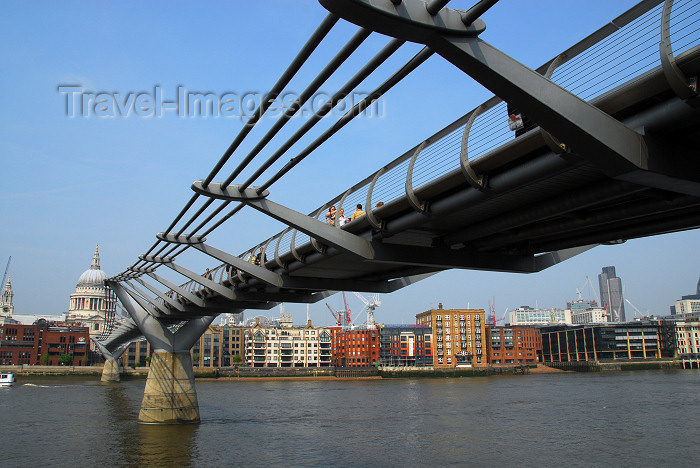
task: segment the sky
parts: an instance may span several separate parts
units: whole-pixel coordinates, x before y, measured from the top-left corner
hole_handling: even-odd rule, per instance
[[[109,276],[124,270],[153,244],[156,233],[164,230],[191,196],[190,183],[206,176],[242,127],[241,107],[232,106],[226,116],[191,116],[179,109],[149,110],[148,102],[123,101],[129,96],[161,94],[163,101],[174,100],[180,89],[232,97],[259,96],[267,92],[327,13],[312,0],[271,0],[252,2],[105,2],[4,2],[0,12],[0,272],[9,258],[16,314],[59,314],[65,312],[79,275],[88,268],[96,245],[100,245],[101,267]],[[586,278],[597,287],[597,276],[603,266],[614,265],[624,284],[625,296],[644,313],[664,315],[679,296],[693,293],[700,274],[700,231],[694,230],[598,247],[541,273],[526,275],[459,270],[447,271],[392,294],[383,295],[375,319],[385,323],[413,323],[416,314],[443,303],[444,308],[486,308],[495,296],[496,316],[523,305],[562,308],[582,290],[585,299],[595,299]],[[489,98],[491,94],[440,57],[434,56],[384,97],[382,115],[356,119],[273,187],[270,198],[302,212],[310,212]],[[488,28],[480,37],[534,69],[636,4],[634,0],[572,2],[502,0],[483,17]],[[244,211],[210,236],[213,245],[238,254],[283,229],[280,223]],[[333,31],[288,88],[297,94],[357,28],[343,23]],[[320,91],[330,94],[387,41],[375,33]],[[420,49],[417,44],[406,45],[360,88],[369,91]],[[121,105],[81,106],[73,90],[122,98]],[[195,271],[219,264],[202,255],[186,252],[177,262]],[[310,306],[313,323],[327,326],[333,320],[323,302]],[[306,318],[305,305],[285,304],[298,324]],[[359,299],[347,296],[354,316],[363,308]],[[221,174],[228,175],[241,156],[237,152]],[[337,294],[326,301],[334,308],[341,308],[342,298]],[[468,8],[469,2],[454,0],[449,6]],[[299,149],[316,136],[318,131],[300,141]],[[252,137],[241,148],[250,149],[256,140]],[[628,318],[635,311],[627,305]],[[279,315],[278,308],[265,314]]]

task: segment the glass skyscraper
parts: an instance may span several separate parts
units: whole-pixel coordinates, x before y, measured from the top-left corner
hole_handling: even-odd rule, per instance
[[[602,267],[602,273],[598,275],[601,301],[601,306],[606,308],[611,315],[610,319],[614,322],[626,322],[621,278],[617,278],[614,266]]]

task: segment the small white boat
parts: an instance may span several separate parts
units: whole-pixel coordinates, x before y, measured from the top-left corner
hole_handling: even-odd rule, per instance
[[[0,373],[0,387],[13,385],[15,381],[15,374],[11,372],[6,372],[8,373]]]

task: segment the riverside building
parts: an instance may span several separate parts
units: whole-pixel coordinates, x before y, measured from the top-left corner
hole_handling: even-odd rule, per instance
[[[506,326],[500,327],[496,327],[486,326],[486,344],[488,363],[494,365],[519,365],[534,364],[538,362],[538,357],[542,350],[542,341],[540,331],[532,327],[523,327],[519,326],[511,327]]]
[[[332,352],[331,365],[341,367],[366,367],[371,366],[379,361],[380,352],[379,339],[379,334],[376,327],[358,328],[345,328],[336,326],[330,328],[332,348]]]
[[[551,362],[596,361],[617,360],[650,359],[662,357],[661,325],[657,322],[643,321],[612,324],[599,324],[568,326],[552,326],[540,328],[542,336],[543,362]],[[664,349],[664,354],[668,354],[668,350]]]
[[[243,362],[243,357],[245,353],[244,338],[245,327],[225,325],[210,325],[193,347],[192,352],[193,365],[200,367],[227,367],[237,363]]]
[[[379,339],[379,365],[389,367],[428,367],[433,366],[432,328],[426,324],[420,325],[378,325]]]
[[[80,327],[69,324],[48,322],[43,319],[32,325],[14,324],[7,324],[0,326],[0,365],[58,365],[62,364],[76,366],[85,365],[87,354],[89,350],[89,330],[85,327]],[[67,356],[63,362],[62,356]]]
[[[329,367],[331,363],[331,331],[327,328],[314,328],[310,319],[305,327],[292,327],[291,314],[282,313],[279,327],[266,327],[261,324],[258,317],[253,326],[244,330],[245,344],[245,362],[252,367]]]
[[[487,366],[485,343],[485,322],[483,309],[442,309],[442,303],[438,309],[432,309],[416,315],[416,324],[430,326],[432,330],[433,366],[437,368],[447,368],[481,366]]]

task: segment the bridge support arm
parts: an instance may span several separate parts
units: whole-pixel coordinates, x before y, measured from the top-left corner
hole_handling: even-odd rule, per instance
[[[93,338],[91,338],[96,347],[105,358],[105,361],[101,377],[101,382],[120,382],[120,369],[118,360],[129,346],[132,342],[126,342],[119,346],[115,350],[110,351],[99,341]]]
[[[108,284],[116,294],[122,304],[153,348],[155,350],[172,351],[174,348],[172,334],[165,325],[148,313],[139,301],[135,300],[126,288],[117,282],[108,282]]]
[[[196,422],[200,420],[199,410],[190,350],[194,343],[214,320],[217,315],[212,315],[191,319],[173,334],[164,323],[150,315],[136,298],[118,282],[107,281],[108,285],[112,288],[124,307],[135,322],[154,350],[146,383],[138,421],[149,423],[175,423]]]
[[[349,232],[339,229],[282,205],[264,198],[267,192],[262,195],[257,194],[254,188],[249,188],[242,191],[237,186],[223,187],[219,184],[211,184],[205,189],[202,185],[202,181],[195,181],[192,186],[194,191],[203,195],[215,198],[243,202],[255,209],[316,239],[333,246],[345,252],[365,258],[370,258],[372,254],[370,242]]]
[[[227,253],[221,250],[206,244],[200,243],[191,246],[201,251],[212,257],[232,266],[237,269],[245,272],[271,285],[279,287],[283,283],[279,275],[264,268],[246,261],[238,257]]]

